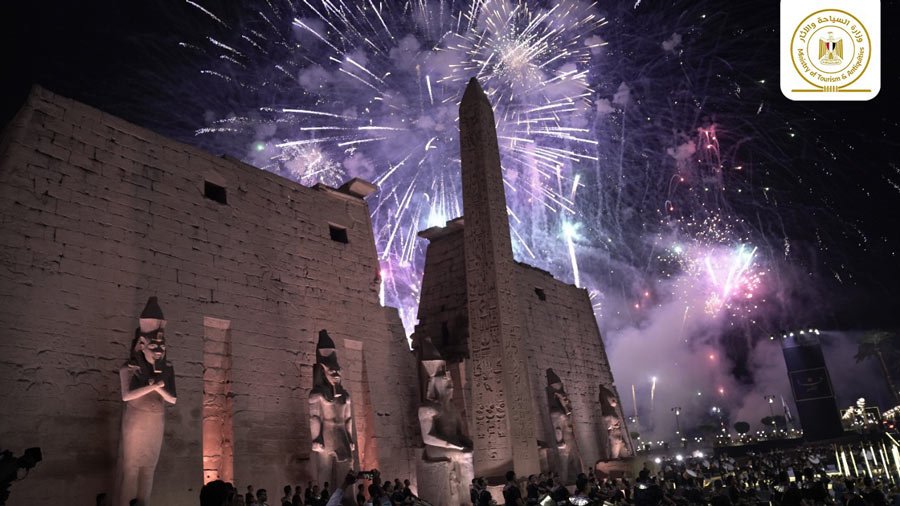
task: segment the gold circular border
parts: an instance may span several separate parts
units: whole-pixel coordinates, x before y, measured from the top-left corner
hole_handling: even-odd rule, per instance
[[[872,40],[864,24],[853,14],[839,9],[830,8],[813,12],[804,17],[796,27],[792,35],[789,50],[792,64],[798,74],[808,83],[818,88],[822,88],[826,86],[817,84],[809,80],[799,69],[793,56],[793,45],[797,32],[804,21],[817,14],[829,11],[842,13],[851,17],[857,21],[862,28],[869,43],[870,51],[863,69],[857,77],[851,81],[836,88],[841,89],[852,84],[864,74],[871,60],[872,50]]]

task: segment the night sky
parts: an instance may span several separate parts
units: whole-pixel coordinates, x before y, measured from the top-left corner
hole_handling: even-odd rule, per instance
[[[642,61],[643,46],[615,36],[653,23],[659,25],[657,34],[687,26],[682,13],[707,13],[714,23],[697,20],[690,48],[704,48],[694,59],[712,70],[697,77],[699,92],[710,99],[698,114],[729,127],[729,118],[744,116],[754,128],[746,133],[735,127],[733,137],[743,143],[737,157],[759,157],[753,185],[764,185],[769,178],[778,186],[775,196],[779,201],[781,224],[759,223],[759,228],[790,236],[795,271],[792,292],[781,295],[803,311],[782,311],[801,316],[794,321],[784,314],[772,319],[762,333],[796,325],[841,329],[897,328],[900,324],[897,289],[900,278],[900,239],[897,234],[900,205],[900,117],[895,103],[900,99],[900,76],[892,56],[899,48],[896,29],[883,31],[884,61],[881,94],[870,102],[792,103],[781,95],[778,84],[778,1],[750,1],[656,2],[645,0],[635,8],[633,2],[600,2],[600,9],[615,21],[604,34],[612,57],[623,57],[622,80]],[[33,82],[179,140],[243,158],[244,146],[230,146],[193,136],[213,102],[223,111],[238,110],[247,102],[233,88],[213,86],[196,71],[209,64],[202,55],[183,50],[178,42],[200,43],[210,31],[211,19],[183,1],[20,2],[3,5],[5,65],[2,122],[9,121]],[[758,209],[766,203],[759,198],[730,200],[732,211],[752,222],[768,220]],[[230,2],[199,2],[232,26],[239,26],[245,11]],[[656,80],[643,85],[635,77],[632,95],[670,93]],[[899,14],[897,1],[882,1],[885,28]],[[597,88],[611,94],[619,80],[609,79]],[[658,47],[661,40],[647,39],[647,52]],[[760,103],[765,103],[767,114],[754,117]],[[742,90],[737,99],[732,89],[736,83]]]

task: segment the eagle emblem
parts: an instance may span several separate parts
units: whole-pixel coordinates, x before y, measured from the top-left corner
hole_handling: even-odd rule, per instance
[[[842,63],[843,59],[843,42],[840,37],[836,38],[834,37],[833,32],[829,31],[826,37],[820,38],[819,43],[819,59],[821,64],[826,65],[838,65]]]

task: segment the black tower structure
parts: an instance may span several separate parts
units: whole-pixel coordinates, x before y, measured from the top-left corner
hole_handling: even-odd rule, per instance
[[[816,330],[802,333],[797,332],[784,336],[782,340],[782,347],[789,378],[805,439],[810,442],[838,437],[844,434],[840,416],[830,378]]]

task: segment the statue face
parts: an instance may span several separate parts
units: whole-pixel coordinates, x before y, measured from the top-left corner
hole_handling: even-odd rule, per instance
[[[146,333],[141,332],[137,346],[138,350],[142,352],[147,362],[153,364],[163,359],[166,351],[166,345],[164,331],[161,329]]]
[[[429,377],[426,396],[427,400],[432,401],[441,402],[448,401],[452,399],[454,389],[452,379],[444,367],[439,367],[433,375]]]
[[[327,382],[332,386],[336,386],[340,385],[342,379],[339,366],[331,366],[326,364],[322,364],[324,376]]]
[[[610,396],[608,399],[608,402],[610,406],[614,408],[617,407],[617,400],[614,396]]]
[[[443,369],[434,376],[435,387],[438,392],[439,398],[448,400],[452,398],[454,390],[452,379]]]

